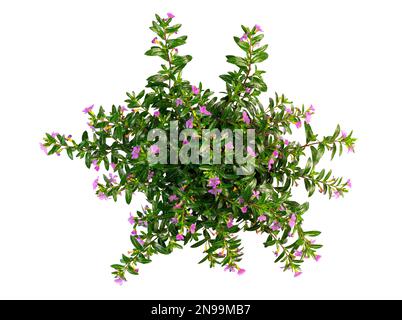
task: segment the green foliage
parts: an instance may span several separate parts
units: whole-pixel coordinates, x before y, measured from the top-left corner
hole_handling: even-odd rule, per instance
[[[111,173],[96,181],[96,192],[99,197],[116,199],[122,194],[130,204],[134,192],[143,192],[151,205],[132,217],[133,232],[130,238],[133,247],[127,256],[123,255],[120,264],[111,265],[117,278],[125,279],[126,272],[138,275],[138,265],[151,262],[151,257],[156,254],[167,254],[189,242],[193,248],[203,248],[204,256],[199,263],[207,262],[210,266],[221,265],[232,271],[238,269],[243,254],[239,231],[252,231],[266,236],[264,247],[273,247],[276,255],[276,262],[281,262],[284,268],[297,274],[303,261],[307,258],[317,258],[317,250],[322,246],[311,240],[319,235],[319,231],[304,231],[302,227],[304,215],[308,209],[308,203],[298,203],[292,199],[292,188],[302,183],[310,197],[317,191],[330,197],[343,195],[348,192],[349,182],[333,176],[331,170],[317,168],[326,151],[333,157],[345,148],[352,152],[356,138],[343,132],[338,125],[333,134],[320,138],[313,130],[309,123],[314,111],[313,107],[296,106],[283,95],[276,94],[265,108],[258,96],[268,89],[263,77],[263,71],[256,66],[268,58],[267,45],[260,45],[263,35],[255,28],[242,27],[245,35],[233,38],[244,56],[227,55],[227,61],[235,69],[219,77],[226,83],[226,92],[220,98],[201,84],[191,84],[182,77],[183,68],[193,59],[190,55],[180,55],[177,47],[184,45],[188,37],[176,35],[182,25],[172,23],[173,18],[163,19],[156,15],[156,20],[152,22],[151,30],[156,34],[153,45],[145,54],[162,58],[164,63],[157,73],[148,77],[146,89],[138,93],[132,92],[127,93],[127,112],[121,107],[113,106],[108,114],[101,106],[97,113],[92,109],[88,111],[90,132],[84,131],[80,142],[60,134],[45,134],[43,146],[49,150],[48,155],[65,152],[71,159],[82,158],[88,168],[102,166]],[[167,129],[170,121],[178,121],[180,129],[185,128],[186,121],[191,118],[198,133],[207,128],[230,129],[240,129],[254,128],[256,132],[256,146],[255,171],[250,175],[243,176],[235,174],[236,165],[222,164],[217,165],[151,164],[147,161],[147,152],[152,144],[146,137],[150,129]],[[208,192],[209,179],[219,177],[221,193],[215,196]],[[305,142],[301,143],[291,139],[293,131],[304,122]],[[205,116],[199,113],[199,106],[205,106],[213,115]],[[248,125],[242,118],[244,111],[251,119]],[[133,157],[133,148],[139,146],[138,157]],[[194,93],[192,85],[199,89],[199,94]]]

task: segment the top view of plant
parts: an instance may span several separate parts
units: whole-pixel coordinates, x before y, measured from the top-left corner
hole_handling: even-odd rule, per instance
[[[187,244],[204,252],[200,263],[205,262],[211,266],[220,265],[227,270],[241,274],[245,272],[241,265],[243,251],[239,231],[252,231],[262,236],[262,245],[273,248],[275,262],[279,262],[284,270],[290,270],[296,277],[302,273],[301,266],[305,259],[321,259],[317,251],[322,246],[314,241],[321,232],[303,229],[303,219],[309,208],[308,202],[300,203],[292,199],[292,188],[303,184],[309,197],[316,191],[331,198],[343,196],[351,187],[351,180],[333,176],[332,170],[317,168],[326,151],[332,157],[345,151],[354,151],[355,138],[338,125],[330,135],[320,136],[313,131],[311,123],[315,113],[314,106],[295,105],[281,93],[265,102],[259,100],[260,95],[268,90],[261,71],[257,66],[268,58],[267,45],[262,43],[264,37],[260,26],[242,27],[242,32],[233,39],[242,52],[241,56],[227,55],[227,61],[233,69],[220,77],[226,84],[226,90],[217,95],[201,83],[191,83],[184,78],[183,70],[193,58],[180,53],[188,37],[180,35],[180,24],[174,24],[175,16],[170,13],[164,17],[157,16],[150,29],[155,33],[151,47],[144,55],[158,57],[162,60],[161,70],[147,78],[146,88],[138,93],[132,92],[127,93],[126,105],[113,106],[107,111],[102,107],[87,106],[83,111],[88,117],[88,129],[83,132],[80,140],[55,132],[46,134],[40,148],[48,155],[66,153],[71,159],[78,158],[83,159],[87,167],[96,170],[98,176],[93,182],[93,188],[100,200],[114,199],[123,196],[129,205],[135,192],[144,193],[149,204],[140,211],[130,213],[128,221],[132,226],[131,236],[132,248],[128,254],[123,254],[119,263],[112,266],[116,283],[121,284],[126,280],[127,273],[137,275],[141,264],[150,263],[153,255],[169,253]],[[192,128],[201,136],[203,129],[255,130],[255,149],[245,148],[244,153],[254,159],[254,170],[244,175],[235,174],[238,164],[194,164],[150,163],[147,156],[156,155],[161,151],[154,141],[148,141],[147,135],[151,129],[169,130],[170,121],[178,121],[179,130]],[[294,132],[305,134],[305,139],[301,142],[292,137]],[[220,148],[230,154],[234,144],[226,143]],[[181,141],[180,145],[189,144],[190,137]]]

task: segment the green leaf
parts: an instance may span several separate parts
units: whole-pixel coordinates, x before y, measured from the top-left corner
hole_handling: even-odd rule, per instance
[[[132,195],[133,193],[131,189],[127,187],[126,186],[125,195],[125,199],[127,204],[130,204],[132,200]]]
[[[192,245],[191,244],[191,248],[195,248],[200,246],[206,242],[207,240],[208,239],[204,239],[200,241],[199,241]]]
[[[168,59],[167,52],[161,48],[159,47],[153,47],[144,53],[146,54],[144,55],[151,56],[158,56],[167,61],[168,61]]]
[[[230,55],[228,55],[227,57],[226,55],[227,61],[228,62],[232,64],[236,64],[235,65],[241,68],[247,68],[248,66],[248,65],[244,58],[239,57]]]
[[[252,59],[252,63],[260,63],[266,60],[267,58],[268,60],[268,54],[265,52],[261,51],[254,55],[254,57]]]
[[[187,36],[182,36],[175,39],[173,39],[167,40],[167,45],[169,49],[172,49],[185,44],[186,42]]]
[[[73,156],[72,149],[70,148],[68,148],[66,149],[68,157],[72,160],[73,160]]]

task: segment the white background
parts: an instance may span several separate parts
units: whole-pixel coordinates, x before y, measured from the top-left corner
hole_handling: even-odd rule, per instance
[[[399,1],[163,1],[0,1],[0,106],[1,110],[0,259],[0,298],[55,298],[168,299],[211,298],[253,299],[306,298],[402,298],[401,253],[401,178],[400,167],[402,46],[401,41],[402,22],[400,15],[402,8]],[[108,265],[118,262],[120,254],[130,249],[128,212],[140,207],[143,198],[137,196],[131,206],[100,201],[94,196],[91,184],[97,173],[87,169],[80,160],[71,161],[66,157],[46,157],[38,148],[44,132],[58,131],[78,137],[87,125],[81,110],[91,104],[109,106],[123,103],[126,90],[141,90],[147,77],[159,68],[159,59],[143,56],[153,36],[148,28],[155,12],[163,15],[170,10],[178,22],[183,23],[182,33],[189,35],[188,44],[180,50],[194,57],[185,74],[190,81],[200,81],[217,92],[224,87],[218,76],[231,68],[225,61],[225,54],[241,54],[231,37],[241,34],[240,24],[253,25],[257,22],[264,28],[271,56],[265,64],[270,93],[283,92],[296,103],[314,104],[317,110],[313,124],[317,132],[330,135],[338,122],[347,130],[353,129],[359,139],[355,154],[348,154],[330,163],[335,173],[353,179],[353,191],[343,199],[332,200],[316,195],[311,199],[311,207],[306,223],[309,228],[321,230],[320,242],[324,244],[322,261],[306,263],[303,275],[295,280],[290,273],[284,273],[274,264],[272,250],[262,248],[262,238],[252,233],[242,235],[246,252],[242,265],[247,271],[242,277],[197,263],[203,255],[199,249],[186,248],[168,256],[156,256],[151,264],[141,267],[139,278],[131,276],[123,287],[115,286]]]

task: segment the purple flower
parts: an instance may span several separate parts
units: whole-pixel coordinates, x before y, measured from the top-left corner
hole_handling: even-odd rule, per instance
[[[227,224],[227,228],[229,228],[233,227],[233,218],[231,217],[229,217],[229,221],[228,219],[226,226]]]
[[[245,206],[241,207],[242,214],[243,213],[247,213],[248,209],[248,207],[246,206]]]
[[[322,257],[320,255],[316,255],[318,256],[314,256],[316,257],[314,258],[317,263]]]
[[[280,230],[281,228],[281,226],[279,222],[275,220],[274,220],[272,225],[270,226],[271,230],[276,231],[276,230]]]
[[[274,159],[270,159],[268,163],[268,171],[270,171],[271,170],[274,163]]]
[[[144,245],[145,242],[139,237],[136,238],[136,239],[139,244]]]
[[[191,223],[190,229],[190,233],[193,234],[195,233],[196,229],[196,225],[194,222],[192,225]]]
[[[278,150],[274,150],[273,154],[272,154],[274,158],[278,158],[279,154]]]
[[[57,132],[52,132],[51,135],[53,138],[56,138],[59,133]]]
[[[350,188],[352,188],[352,183],[350,179],[348,179],[347,182],[347,186]]]
[[[253,149],[249,146],[247,146],[247,150],[246,148],[248,154],[252,157],[256,157],[256,154]]]
[[[153,116],[155,117],[159,117],[160,116],[160,112],[161,111],[158,110],[154,111]]]
[[[311,113],[310,112],[306,112],[305,117],[305,121],[308,125],[311,121]]]
[[[117,277],[114,281],[117,285],[122,286],[126,280],[123,279],[119,277]]]
[[[179,203],[175,205],[174,204],[173,209],[181,209],[182,204],[180,203]]]
[[[290,108],[286,108],[285,111],[285,112],[289,114],[293,114],[293,112]]]
[[[137,234],[137,233],[136,229],[133,229],[130,234],[132,235],[130,236],[136,236]]]
[[[94,105],[90,105],[92,106],[87,107],[82,110],[85,114],[91,113],[93,108],[94,108]]]
[[[347,136],[347,132],[343,130],[342,129],[341,134],[343,139],[345,139]]]
[[[98,194],[98,198],[101,200],[107,200],[108,199],[106,195],[102,192],[99,192]]]
[[[176,16],[175,15],[169,12],[168,11],[167,16],[168,18],[172,19]]]
[[[172,202],[175,201],[179,199],[177,196],[178,195],[173,194],[171,195],[170,195],[168,199],[170,201],[168,202]]]
[[[158,44],[158,42],[159,42],[157,37],[153,38],[151,42],[154,44]]]
[[[339,191],[335,191],[334,194],[335,199],[338,199],[340,196],[340,192]]]
[[[120,106],[120,108],[119,108],[121,113],[123,113],[129,110],[125,107],[127,106]]]
[[[158,154],[160,151],[160,149],[157,144],[153,144],[155,145],[151,145],[149,150],[151,150],[149,151],[153,154]]]
[[[183,234],[177,234],[176,236],[176,240],[181,241],[185,240],[184,239],[184,238]]]
[[[221,183],[220,179],[218,178],[220,177],[212,177],[214,178],[210,178],[208,184],[209,187],[215,187]]]
[[[191,86],[192,92],[194,95],[198,95],[200,92],[199,88],[197,88],[197,87],[193,85]]]
[[[109,173],[109,182],[112,184],[117,183],[117,175],[113,174],[114,173]]]
[[[94,190],[96,189],[98,185],[99,177],[98,177],[93,181],[92,185]]]
[[[263,31],[260,25],[256,24],[255,26],[256,32],[263,32]]]
[[[128,222],[132,225],[133,225],[135,221],[134,216],[133,218],[131,211],[130,213],[130,217],[129,215]]]
[[[216,196],[217,195],[221,193],[222,191],[222,189],[219,189],[215,187],[211,188],[213,189],[208,190],[208,193],[210,193]]]
[[[206,108],[206,106],[201,106],[199,107],[200,113],[205,115],[210,116],[212,115],[211,112],[209,112]]]
[[[313,113],[314,111],[315,113],[315,107],[311,104],[308,110]]]
[[[248,38],[248,36],[245,32],[240,39],[241,42],[246,41]]]
[[[245,92],[249,94],[251,92],[251,88],[247,87],[246,86]]]
[[[47,149],[47,147],[42,143],[38,144],[40,145],[40,149],[46,154],[48,154]]]
[[[285,139],[282,141],[284,141],[284,145],[287,146],[289,145],[289,140]]]
[[[298,277],[303,273],[300,271],[298,271],[294,273],[294,277]]]
[[[256,219],[261,222],[268,220],[267,219],[267,217],[265,215],[261,215]]]
[[[101,170],[100,169],[99,165],[97,160],[93,160],[92,163],[93,166],[94,164],[94,169],[97,171]]]
[[[233,272],[237,269],[233,266],[225,265],[227,266],[224,268],[224,272],[225,271]]]
[[[153,171],[149,171],[147,178],[147,180],[151,180],[153,178],[154,174],[154,172]]]
[[[299,121],[295,123],[296,127],[297,128],[301,128],[302,124],[301,121]]]
[[[177,224],[178,222],[178,218],[176,217],[172,217],[174,218],[170,218],[172,219],[170,220],[172,224]]]
[[[95,131],[95,128],[91,122],[87,122],[88,127],[93,131]]]
[[[132,154],[131,155],[132,159],[137,159],[139,157],[140,149],[141,149],[140,146],[134,146],[132,150]]]
[[[110,164],[111,168],[115,171],[116,167],[116,164],[112,162]]]
[[[260,191],[257,191],[253,190],[252,193],[253,197],[255,197],[257,199],[261,198],[260,197]]]
[[[193,118],[189,118],[191,119],[188,119],[185,123],[186,128],[193,128]]]
[[[183,140],[183,145],[189,144],[189,141],[186,139]]]
[[[246,111],[243,111],[242,116],[243,121],[248,125],[249,123],[250,125],[250,119]]]
[[[237,274],[240,275],[244,274],[246,271],[247,270],[241,268],[239,269],[238,270]]]
[[[176,107],[180,105],[183,105],[183,100],[179,98],[177,98],[175,102],[176,103]]]
[[[289,226],[292,228],[295,226],[297,218],[295,214],[292,214],[290,219],[289,222]]]
[[[294,255],[297,257],[301,257],[302,255],[302,251],[295,251]]]

